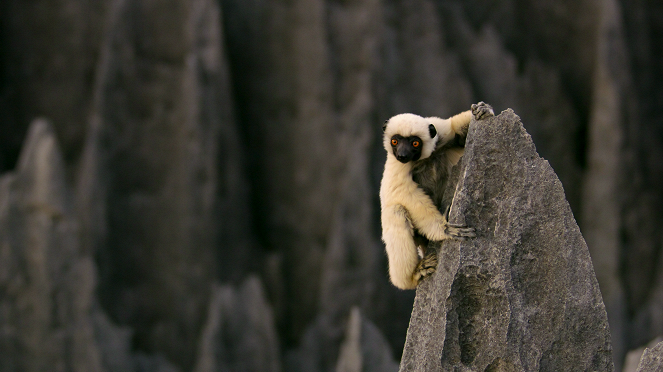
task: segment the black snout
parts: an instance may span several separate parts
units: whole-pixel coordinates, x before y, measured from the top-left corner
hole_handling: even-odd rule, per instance
[[[405,163],[409,162],[411,160],[411,156],[405,155],[397,155],[396,157],[400,162]]]
[[[398,161],[405,163],[419,159],[420,152],[416,149],[407,141],[402,141],[396,148],[395,155]]]

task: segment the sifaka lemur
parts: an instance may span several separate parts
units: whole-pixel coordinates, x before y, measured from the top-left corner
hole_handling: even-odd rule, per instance
[[[436,241],[451,238],[467,239],[475,236],[474,228],[449,224],[447,214],[441,212],[436,205],[440,203],[452,168],[463,154],[465,141],[472,115],[478,120],[494,115],[491,105],[481,102],[472,106],[472,110],[464,112],[447,119],[432,117],[425,118],[412,114],[403,114],[397,115],[386,121],[383,127],[384,135],[384,146],[387,152],[387,157],[380,189],[382,234],[389,262],[389,273],[391,281],[396,287],[403,289],[414,289],[420,280],[434,272],[437,265],[437,252],[425,252],[429,240]]]

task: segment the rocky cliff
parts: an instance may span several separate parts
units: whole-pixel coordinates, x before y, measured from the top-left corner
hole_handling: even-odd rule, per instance
[[[465,154],[455,171],[456,180],[448,186],[445,198],[453,201],[449,218],[450,222],[475,227],[478,237],[465,241],[444,241],[439,247],[439,268],[431,277],[418,286],[400,371],[449,371],[453,370],[490,371],[613,371],[612,352],[607,316],[587,247],[565,197],[563,187],[548,162],[539,157],[529,135],[513,111],[508,110],[496,117],[472,122],[467,139]]]
[[[649,372],[660,371],[663,367],[663,342],[660,342],[653,347],[645,349],[639,364],[636,372]]]

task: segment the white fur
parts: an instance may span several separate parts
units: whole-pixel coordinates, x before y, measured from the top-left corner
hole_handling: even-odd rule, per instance
[[[440,146],[454,138],[455,132],[463,122],[469,123],[471,116],[468,110],[469,117],[464,113],[447,120],[435,117],[425,118],[412,114],[401,114],[393,117],[387,122],[384,137],[384,146],[387,151],[387,157],[380,190],[382,231],[382,238],[385,243],[389,262],[389,272],[392,283],[397,287],[403,289],[414,289],[418,282],[412,277],[420,259],[413,238],[415,228],[430,240],[442,240],[448,238],[446,232],[447,220],[439,211],[431,199],[412,179],[413,162],[401,163],[394,156],[390,142],[393,135],[398,134],[405,137],[416,135],[423,141],[421,160],[430,156],[437,146]],[[430,123],[436,127],[437,135],[431,139],[428,128]],[[462,156],[462,150],[457,157]]]

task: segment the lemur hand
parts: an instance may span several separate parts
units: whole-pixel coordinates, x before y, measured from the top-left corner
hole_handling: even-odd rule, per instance
[[[450,208],[452,206],[447,206],[444,215],[445,220],[447,221],[445,229],[445,233],[450,236],[456,239],[463,240],[467,240],[467,239],[476,237],[475,228],[457,224],[452,224],[448,222],[449,218]]]
[[[461,240],[465,240],[476,237],[475,228],[469,227],[462,225],[457,225],[447,224],[446,230],[446,234],[454,238]]]
[[[490,117],[494,116],[494,112],[492,107],[488,104],[482,101],[476,104],[471,104],[471,109],[472,113],[476,120],[481,120]]]

